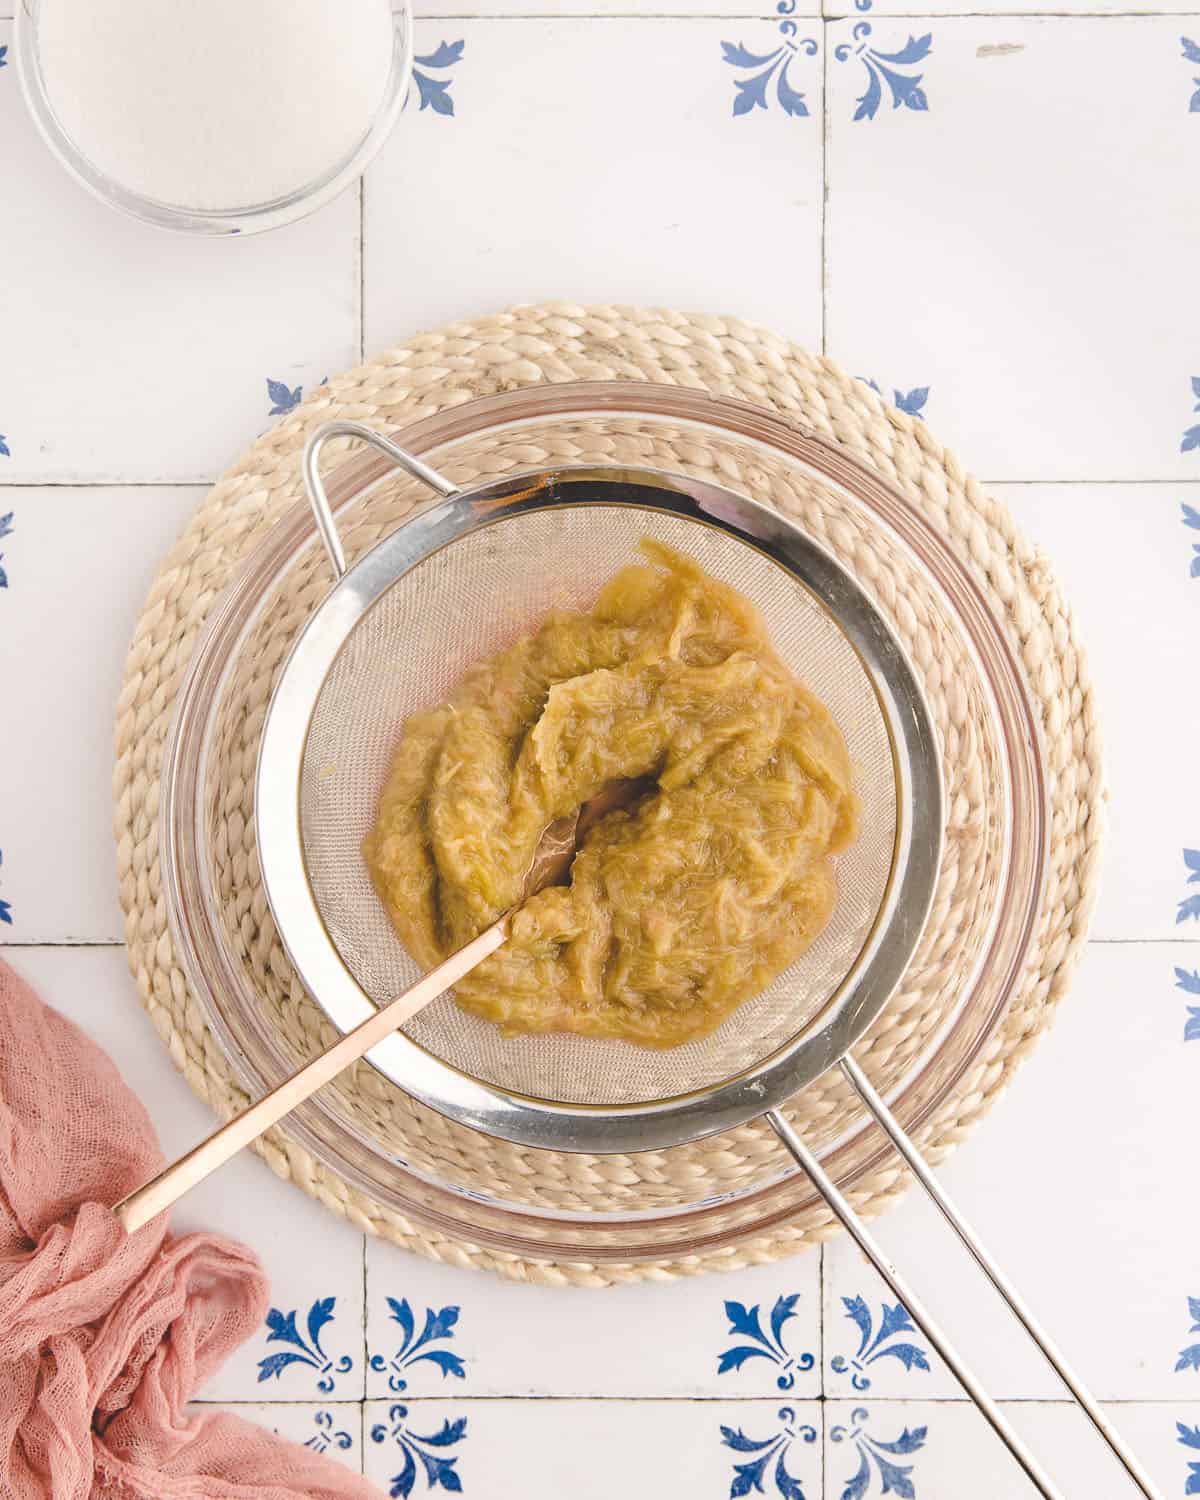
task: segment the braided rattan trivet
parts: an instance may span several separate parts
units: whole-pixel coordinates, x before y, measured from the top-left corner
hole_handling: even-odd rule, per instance
[[[251,549],[300,496],[298,454],[311,427],[336,416],[392,430],[473,398],[542,382],[626,379],[696,387],[781,412],[864,456],[928,514],[985,581],[997,616],[1007,621],[1042,710],[1053,797],[1053,843],[1045,912],[1032,960],[992,1039],[921,1142],[934,1160],[953,1146],[992,1103],[1052,1017],[1084,938],[1095,884],[1102,792],[1092,695],[1069,613],[1045,564],[921,423],[887,406],[859,382],[769,333],[733,320],[695,317],[667,310],[555,305],[523,308],[420,336],[332,380],[258,441],[216,485],[163,565],[136,627],[118,712],[115,829],[130,962],[154,1024],[194,1090],[224,1118],[247,1102],[186,986],[173,951],[160,889],[157,845],[158,775],[179,679],[213,602]],[[548,1283],[600,1285],[651,1276],[660,1279],[779,1258],[829,1234],[832,1218],[822,1211],[732,1247],[652,1262],[557,1263],[523,1258],[449,1238],[403,1218],[338,1178],[282,1131],[273,1131],[260,1145],[274,1169],[356,1224],[430,1257]],[[520,1152],[462,1131],[439,1147],[461,1153],[478,1140],[481,1167],[519,1175],[530,1200],[539,1201],[538,1173],[545,1176],[544,1202],[563,1206],[566,1180],[575,1204],[609,1208],[603,1163]],[[723,1173],[732,1181],[764,1147],[752,1125],[710,1147],[681,1148],[643,1162],[655,1174],[706,1175],[718,1191]],[[299,1050],[312,1051],[329,1028],[308,998],[291,993],[277,1009],[281,1025],[300,1031]],[[876,1211],[903,1190],[904,1176],[892,1164],[857,1184],[853,1199],[866,1212]],[[923,1028],[910,995],[908,1009],[879,1018],[891,1046]],[[253,858],[238,871],[241,881],[257,882]],[[272,678],[264,671],[255,690],[265,702]],[[365,1113],[384,1108],[373,1096]]]

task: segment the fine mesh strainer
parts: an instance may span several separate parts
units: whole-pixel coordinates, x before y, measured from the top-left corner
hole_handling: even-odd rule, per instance
[[[463,491],[380,434],[353,423],[331,423],[313,435],[305,455],[305,475],[320,533],[338,580],[298,641],[277,685],[263,730],[256,793],[258,846],[264,885],[281,938],[306,987],[345,1036],[338,1044],[119,1207],[132,1228],[363,1053],[400,1088],[460,1124],[534,1148],[593,1153],[665,1149],[763,1116],[925,1333],[1046,1500],[1061,1495],[777,1107],[836,1064],[1147,1498],[1158,1493],[965,1223],[848,1051],[882,1009],[912,958],[932,900],[941,855],[942,779],[933,724],[906,656],[871,599],[840,566],[783,516],[709,482],[646,470],[573,468],[527,474]],[[576,1036],[502,1038],[496,1028],[459,1010],[444,990],[508,938],[507,916],[424,979],[404,951],[372,887],[360,849],[403,724],[413,712],[444,700],[470,664],[529,632],[553,607],[586,608],[646,536],[686,554],[758,605],[781,659],[828,705],[849,747],[862,812],[860,837],[835,860],[839,897],[834,917],[817,942],[761,995],[737,1009],[711,1037],[663,1053]],[[321,449],[333,437],[361,437],[444,498],[379,543],[349,571],[318,470]]]

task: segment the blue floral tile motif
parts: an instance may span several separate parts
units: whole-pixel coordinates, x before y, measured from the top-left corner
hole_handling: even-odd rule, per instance
[[[465,47],[465,39],[453,43],[443,42],[431,53],[414,58],[413,78],[418,87],[421,111],[431,109],[437,114],[452,117],[455,113],[455,102],[448,92],[453,80],[449,78],[441,79],[431,77],[422,69],[446,70],[453,67],[462,58]]]
[[[859,1468],[841,1492],[841,1500],[860,1500],[869,1495],[884,1495],[893,1494],[903,1500],[915,1500],[917,1493],[912,1476],[915,1465],[898,1464],[895,1460],[919,1452],[925,1445],[928,1429],[924,1426],[909,1429],[905,1427],[899,1437],[890,1441],[882,1441],[868,1434],[864,1429],[870,1418],[866,1408],[856,1408],[851,1415],[851,1427],[833,1426],[830,1431],[830,1439],[836,1443],[847,1442],[853,1444],[859,1457]],[[873,1487],[877,1478],[881,1487],[877,1490]]]
[[[929,108],[927,96],[920,86],[924,75],[901,71],[925,60],[932,50],[932,33],[927,33],[920,37],[909,36],[904,46],[895,52],[882,52],[868,44],[873,29],[869,22],[861,21],[854,25],[851,42],[841,43],[835,48],[834,55],[838,62],[844,62],[853,57],[862,61],[868,75],[867,88],[857,100],[853,121],[875,119],[882,101],[884,84],[888,87],[894,110],[903,107],[916,112],[925,112]]]
[[[287,383],[267,378],[267,391],[272,404],[269,411],[270,417],[289,413],[300,404],[303,394],[303,387],[299,384],[293,389],[288,387]]]
[[[924,410],[931,388],[927,386],[913,388],[906,392],[893,388],[893,403],[896,408],[912,416],[923,420]],[[877,382],[873,379],[861,376],[857,378],[883,398],[883,393]]]
[[[1200,891],[1181,900],[1178,905],[1176,924],[1181,924],[1189,919],[1200,920]],[[1187,884],[1200,884],[1200,849],[1184,848],[1183,853],[1184,862],[1188,871]]]
[[[1181,36],[1182,54],[1184,59],[1193,63],[1200,64],[1200,44],[1185,36]],[[1196,92],[1192,95],[1189,106],[1189,112],[1200,113],[1200,76],[1196,76],[1192,81],[1198,85]]]
[[[930,1367],[927,1355],[919,1345],[908,1341],[895,1341],[899,1334],[917,1332],[902,1304],[892,1306],[882,1303],[878,1329],[867,1303],[859,1296],[842,1299],[847,1316],[858,1328],[861,1337],[855,1354],[848,1359],[839,1354],[831,1360],[831,1369],[838,1374],[850,1373],[853,1389],[864,1392],[871,1388],[871,1380],[865,1372],[867,1367],[884,1358],[894,1358],[909,1371],[916,1369],[928,1372]]]
[[[13,519],[15,512],[11,511],[4,515],[0,516],[0,540],[14,532]],[[8,589],[8,578],[3,566],[3,553],[0,553],[0,589]]]
[[[1177,1422],[1177,1436],[1180,1443],[1189,1449],[1200,1450],[1200,1427],[1189,1427],[1181,1422]],[[1189,1473],[1183,1493],[1187,1495],[1200,1495],[1200,1461],[1189,1460],[1188,1465]]]
[[[1181,503],[1183,525],[1194,530],[1200,531],[1200,511],[1185,503]],[[1189,576],[1194,579],[1200,579],[1200,542],[1193,544],[1193,552],[1189,572]]]
[[[413,1310],[407,1300],[387,1297],[391,1320],[399,1325],[402,1336],[401,1344],[388,1359],[377,1353],[370,1357],[370,1368],[377,1372],[389,1371],[388,1386],[393,1392],[400,1393],[407,1389],[407,1381],[400,1372],[427,1361],[440,1369],[443,1377],[450,1375],[460,1378],[465,1377],[465,1363],[459,1355],[448,1350],[428,1347],[434,1342],[453,1340],[460,1313],[460,1306],[449,1305],[437,1310],[427,1307],[421,1333],[416,1336]]]
[[[1177,987],[1187,993],[1200,999],[1200,970],[1194,969],[1190,971],[1176,965],[1174,973]],[[1200,1041],[1200,1005],[1189,1005],[1187,1006],[1188,1018],[1185,1024],[1183,1041]]]
[[[729,1322],[728,1334],[748,1339],[752,1343],[732,1345],[719,1356],[718,1373],[723,1374],[738,1370],[749,1361],[759,1358],[767,1359],[781,1368],[775,1384],[785,1392],[794,1388],[797,1372],[806,1372],[814,1369],[815,1357],[810,1351],[794,1356],[789,1354],[783,1334],[784,1325],[796,1316],[795,1307],[799,1300],[799,1293],[777,1298],[770,1315],[770,1334],[761,1327],[758,1304],[749,1308],[737,1301],[725,1300],[724,1309]]]
[[[341,1429],[335,1429],[333,1414],[326,1410],[321,1410],[314,1413],[313,1421],[316,1430],[312,1436],[305,1440],[304,1446],[318,1453],[325,1453],[331,1446],[343,1451],[347,1451],[351,1448],[353,1441],[350,1433]]]
[[[730,1500],[737,1500],[753,1491],[765,1494],[764,1481],[773,1485],[775,1492],[784,1500],[806,1500],[801,1482],[787,1467],[788,1454],[794,1442],[816,1443],[816,1429],[807,1424],[797,1425],[795,1409],[786,1406],[779,1409],[777,1417],[781,1425],[780,1429],[764,1439],[748,1437],[741,1428],[720,1427],[722,1445],[748,1457],[742,1462],[733,1461],[733,1477],[729,1492]]]
[[[11,452],[5,436],[0,433],[0,456],[11,457]]]
[[[1200,450],[1200,423],[1188,428],[1183,434],[1179,452],[1184,453],[1195,450]],[[1191,376],[1191,388],[1193,397],[1197,398],[1193,413],[1200,413],[1200,376]]]
[[[298,1330],[296,1321],[297,1309],[285,1314],[273,1307],[268,1311],[266,1326],[269,1330],[266,1343],[281,1342],[294,1347],[270,1354],[258,1362],[258,1382],[281,1377],[285,1369],[295,1365],[304,1366],[318,1372],[317,1389],[325,1394],[332,1392],[336,1383],[335,1375],[348,1373],[354,1367],[351,1355],[343,1355],[335,1361],[326,1354],[322,1346],[321,1335],[323,1329],[334,1320],[336,1297],[331,1296],[315,1300],[309,1310],[306,1322],[307,1337]]]
[[[0,68],[7,66],[7,55],[8,49],[7,45],[0,46]]]
[[[1180,1350],[1175,1369],[1176,1373],[1190,1369],[1200,1372],[1200,1342]],[[1200,1333],[1200,1298],[1190,1297],[1187,1299],[1189,1315],[1192,1321],[1189,1333]]]
[[[740,43],[721,42],[724,61],[732,67],[750,72],[750,77],[734,80],[736,91],[731,113],[736,117],[750,113],[754,108],[767,109],[770,84],[774,81],[776,101],[788,116],[805,117],[810,113],[803,93],[793,87],[789,74],[790,67],[801,52],[808,56],[815,56],[819,50],[817,41],[812,37],[796,40],[798,25],[791,17],[796,9],[797,0],[778,0],[776,11],[782,18],[777,25],[784,41],[772,50],[762,53],[753,52]]]
[[[375,1423],[370,1433],[373,1443],[385,1443],[389,1438],[401,1448],[405,1459],[401,1471],[390,1480],[388,1494],[395,1500],[406,1500],[412,1493],[418,1477],[419,1462],[429,1490],[440,1488],[450,1492],[463,1493],[462,1479],[456,1468],[459,1455],[446,1456],[440,1451],[458,1444],[466,1434],[468,1418],[446,1419],[435,1433],[423,1435],[412,1432],[405,1423],[410,1410],[404,1404],[393,1404],[388,1411],[388,1423]]]
[[[13,925],[13,920],[11,904],[0,898],[0,921],[8,925]],[[0,849],[0,867],[3,863],[3,851]]]

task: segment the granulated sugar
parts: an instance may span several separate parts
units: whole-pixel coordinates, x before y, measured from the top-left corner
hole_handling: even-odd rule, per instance
[[[269,202],[307,185],[347,158],[365,135],[381,103],[391,61],[393,35],[390,0],[40,0],[38,37],[47,94],[65,130],[94,166],[127,189],[167,204],[199,210],[229,211]]]

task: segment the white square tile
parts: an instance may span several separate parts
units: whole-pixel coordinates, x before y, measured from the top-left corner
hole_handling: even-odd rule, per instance
[[[368,1241],[368,1393],[373,1396],[609,1396],[816,1397],[820,1390],[819,1256],[809,1253],[773,1266],[664,1284],[643,1284],[599,1290],[549,1288],[512,1283],[425,1262],[382,1242]]]
[[[6,732],[0,735],[0,788],[5,788],[0,826],[0,896],[10,904],[9,921],[0,925],[0,939],[24,942],[119,940],[125,929],[117,898],[116,857],[112,831],[113,721],[128,642],[156,568],[203,494],[198,488],[76,488],[0,486],[0,533],[0,556],[8,587],[0,588],[0,671]]]
[[[165,232],[134,221],[96,201],[72,181],[40,140],[21,98],[13,66],[0,70],[0,137],[4,142],[4,223],[0,240],[4,365],[0,373],[0,426],[11,455],[2,459],[4,480],[185,480],[215,477],[271,420],[267,378],[304,390],[357,359],[359,334],[358,201],[353,189],[305,222],[264,235],[212,240]],[[0,45],[11,45],[11,24],[0,22]]]
[[[410,107],[365,182],[365,321],[367,349],[379,349],[419,329],[519,302],[552,299],[660,304],[762,320],[813,346],[820,341],[821,135],[822,62],[815,23],[783,37],[775,20],[467,20],[420,23],[417,50],[463,42],[460,60],[439,71],[455,107],[453,116]],[[785,113],[778,92],[787,67],[784,97],[803,94],[808,115]],[[761,109],[738,84],[766,75]],[[760,59],[742,66],[726,61],[725,43]],[[747,113],[733,114],[738,99],[751,103]]]
[[[362,1473],[362,1442],[363,1408],[360,1404],[351,1402],[317,1404],[304,1402],[271,1403],[225,1403],[195,1402],[187,1409],[190,1417],[214,1411],[225,1412],[253,1423],[329,1458],[357,1473]]]
[[[1200,848],[1200,784],[1194,774],[1200,734],[1200,696],[1184,687],[1195,675],[1195,644],[1200,578],[1188,575],[1200,531],[1186,525],[1188,505],[1200,513],[1200,485],[1086,485],[996,486],[995,495],[1009,505],[1018,523],[1047,555],[1075,611],[1097,696],[1110,796],[1107,811],[1110,835],[1102,867],[1101,896],[1092,933],[1097,938],[1200,938],[1200,899],[1187,904],[1197,888],[1185,863],[1184,850]]]
[[[827,348],[844,367],[897,384],[929,386],[937,434],[986,479],[1171,479],[1200,474],[1200,451],[1180,452],[1184,433],[1195,420],[1190,378],[1200,373],[1192,325],[1179,311],[1190,304],[1200,243],[1200,199],[1179,189],[1195,171],[1194,84],[1180,49],[1180,22],[1164,19],[949,19],[875,16],[829,26]]]
[[[821,1403],[495,1400],[368,1402],[365,1418],[365,1473],[392,1496],[407,1496],[409,1475],[415,1476],[414,1494],[437,1473],[441,1488],[457,1488],[440,1477],[443,1465],[451,1465],[463,1492],[479,1500],[558,1500],[569,1494],[573,1500],[661,1500],[665,1496],[744,1494],[759,1490],[791,1500],[821,1496]],[[757,1471],[737,1490],[738,1467]]]
[[[278,1180],[260,1158],[245,1151],[186,1196],[171,1213],[173,1230],[222,1233],[249,1246],[258,1254],[270,1282],[272,1322],[236,1351],[197,1394],[216,1401],[262,1400],[264,1396],[319,1404],[361,1398],[364,1392],[363,1237],[291,1185]],[[105,1048],[152,1117],[167,1155],[174,1158],[211,1131],[214,1119],[175,1070],[141,1007],[121,949],[19,949],[8,951],[14,967],[36,987],[44,1000],[70,1017]]]
[[[1177,986],[1177,973],[1200,970],[1200,950],[1193,944],[1092,944],[1053,1029],[1013,1081],[1006,1096],[939,1172],[943,1183],[1071,1363],[1101,1399],[1172,1400],[1199,1394],[1185,1352],[1198,1344],[1187,1298],[1200,1296],[1195,1257],[1194,1133],[1189,1125],[1200,1060],[1200,1042],[1184,1040],[1192,995]],[[1059,1384],[918,1189],[876,1225],[879,1239],[995,1395],[1057,1399]],[[880,1341],[881,1307],[895,1302],[853,1246],[841,1238],[825,1247],[825,1391],[829,1395],[876,1400],[954,1397],[961,1393],[922,1335],[903,1331]],[[874,1326],[865,1347],[848,1300],[862,1298]],[[900,1343],[917,1347],[929,1369],[889,1351]]]
[[[873,1500],[887,1494],[938,1500],[1032,1500],[1038,1493],[979,1413],[967,1403],[889,1402],[865,1399],[860,1403],[833,1401],[826,1403],[826,1500]],[[1066,1496],[1131,1497],[1134,1489],[1081,1412],[1069,1405],[1028,1403],[1004,1406],[1004,1414]],[[1120,1405],[1107,1410],[1118,1431],[1166,1495],[1184,1494],[1187,1450],[1179,1444],[1176,1422],[1185,1418],[1185,1409],[1164,1406]]]

